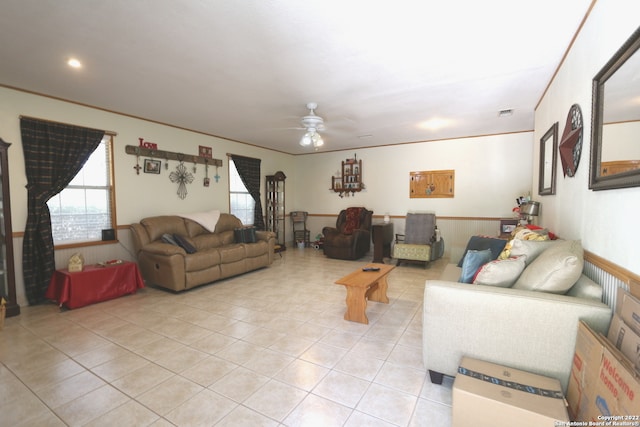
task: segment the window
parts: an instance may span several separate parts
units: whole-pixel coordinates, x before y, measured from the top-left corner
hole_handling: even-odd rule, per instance
[[[248,191],[238,173],[233,160],[229,157],[229,184],[230,188],[229,192],[230,202],[230,213],[234,215],[240,219],[244,225],[253,225],[254,221],[254,215],[255,201]]]
[[[90,241],[102,240],[102,229],[115,229],[114,206],[114,191],[112,175],[112,160],[113,135],[105,134],[104,138],[89,158],[83,167],[66,188],[47,202],[51,215],[52,233],[55,246]]]

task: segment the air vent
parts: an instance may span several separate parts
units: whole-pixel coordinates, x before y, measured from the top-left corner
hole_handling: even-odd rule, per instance
[[[513,109],[502,109],[504,110],[500,110],[498,114],[499,117],[505,117],[512,116],[513,114]]]

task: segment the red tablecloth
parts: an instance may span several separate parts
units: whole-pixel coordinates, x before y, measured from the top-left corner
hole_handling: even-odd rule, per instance
[[[144,288],[144,283],[136,263],[130,262],[124,262],[121,264],[105,267],[93,265],[84,267],[83,271],[70,273],[67,269],[56,270],[53,274],[45,297],[55,301],[60,305],[72,309],[134,293],[139,288]]]

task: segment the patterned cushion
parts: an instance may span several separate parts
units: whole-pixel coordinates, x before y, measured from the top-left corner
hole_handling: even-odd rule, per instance
[[[361,208],[346,208],[346,219],[343,225],[341,230],[342,234],[353,234],[353,231],[359,228],[360,224]]]
[[[431,246],[425,245],[406,244],[400,243],[396,243],[393,248],[393,258],[399,259],[421,261],[431,261]]]

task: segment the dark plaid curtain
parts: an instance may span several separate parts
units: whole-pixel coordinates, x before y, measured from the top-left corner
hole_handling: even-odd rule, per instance
[[[232,155],[231,157],[242,180],[245,186],[255,202],[254,215],[254,226],[259,230],[264,230],[265,226],[262,211],[260,190],[261,180],[260,165],[262,160],[235,155]]]
[[[30,305],[38,304],[44,301],[44,295],[55,267],[54,251],[50,215],[47,202],[50,198],[62,191],[75,176],[101,141],[105,132],[98,130],[22,117],[21,122],[21,132],[27,180],[28,198],[28,213],[23,242],[23,271],[26,295]]]

